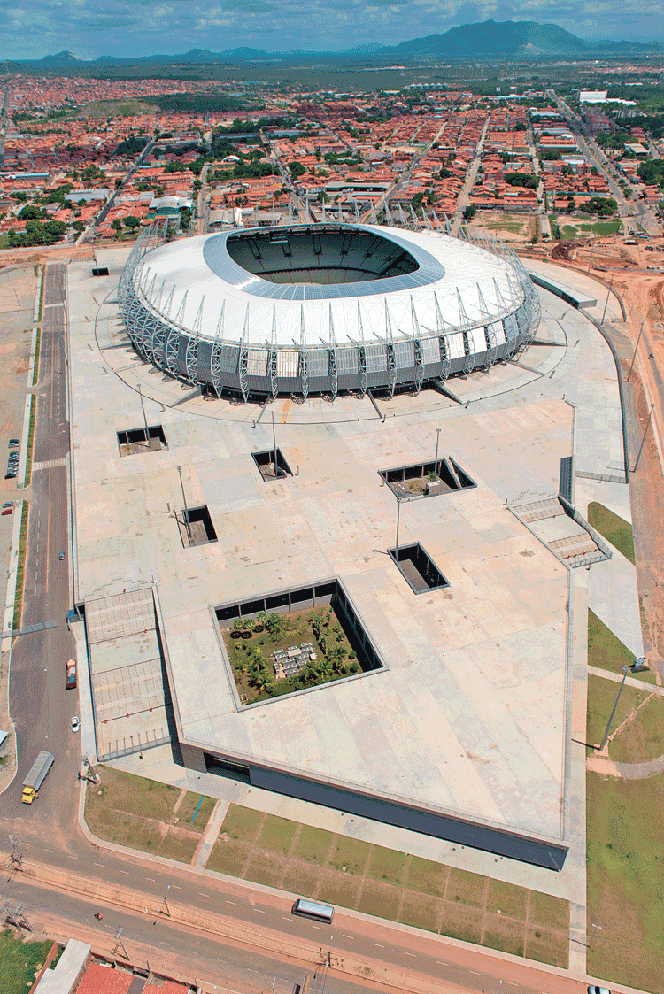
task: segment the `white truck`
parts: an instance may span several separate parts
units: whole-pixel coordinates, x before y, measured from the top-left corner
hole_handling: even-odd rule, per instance
[[[38,793],[40,787],[54,762],[54,755],[48,751],[41,751],[38,755],[23,783],[22,802],[26,804],[32,804]]]

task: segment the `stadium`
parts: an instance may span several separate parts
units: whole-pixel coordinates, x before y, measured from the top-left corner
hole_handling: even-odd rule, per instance
[[[142,235],[126,263],[119,285],[119,306],[125,326],[138,355],[171,376],[200,387],[204,393],[248,398],[321,395],[334,399],[339,393],[412,390],[509,359],[528,345],[540,321],[539,302],[531,282],[516,255],[498,240],[468,235],[454,236],[450,229],[415,231],[354,223],[324,223],[219,232],[169,243],[166,226],[158,223]]]

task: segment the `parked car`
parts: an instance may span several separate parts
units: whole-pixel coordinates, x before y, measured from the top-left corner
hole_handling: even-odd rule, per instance
[[[13,508],[14,506],[12,502],[5,502],[2,506],[2,515],[8,515],[13,513]]]
[[[593,985],[589,985],[587,989],[588,994],[611,994],[611,991],[609,989],[599,986]]]
[[[20,444],[20,440],[16,438],[10,438],[8,444],[10,448],[14,446],[19,446]]]
[[[61,551],[58,556],[58,560],[60,561],[64,561],[65,559],[65,552],[63,551]]]
[[[80,721],[78,716],[73,716],[71,722],[72,732],[78,732],[80,729]]]
[[[13,469],[8,467],[8,470],[4,478],[7,479],[12,479],[17,477],[17,472]]]

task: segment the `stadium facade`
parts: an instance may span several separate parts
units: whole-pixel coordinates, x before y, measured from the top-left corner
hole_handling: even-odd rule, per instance
[[[503,243],[489,236],[471,235],[467,228],[453,236],[450,225],[422,230],[340,222],[236,230],[167,241],[167,225],[159,222],[143,233],[124,267],[119,286],[119,303],[124,324],[138,354],[168,374],[212,393],[243,398],[326,395],[333,399],[340,393],[415,389],[509,359],[528,345],[540,321],[537,293],[517,256]]]

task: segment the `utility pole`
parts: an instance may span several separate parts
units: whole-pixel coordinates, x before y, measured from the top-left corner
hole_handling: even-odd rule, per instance
[[[10,856],[10,863],[7,864],[7,867],[15,870],[23,871],[23,866],[22,862],[23,856],[20,847],[23,843],[16,842],[10,834],[9,839],[12,849]]]
[[[117,941],[117,944],[121,947],[126,959],[129,960],[129,956],[121,936],[123,931],[122,927],[118,927],[115,937]]]
[[[33,931],[24,913],[25,905],[22,903],[17,904],[14,908],[10,908],[9,901],[5,900],[3,904],[3,909],[6,923],[15,927],[24,929],[28,931]]]
[[[636,357],[638,350],[639,343],[641,338],[645,322],[645,318],[642,322],[641,328],[638,336],[634,353],[630,366],[628,373],[627,382],[629,382],[630,377]]]

